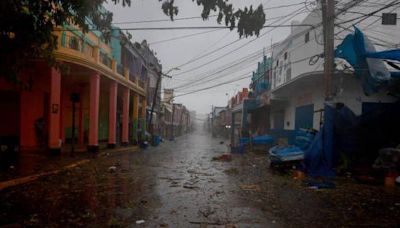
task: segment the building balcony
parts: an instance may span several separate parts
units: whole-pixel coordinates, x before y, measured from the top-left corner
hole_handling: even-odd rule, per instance
[[[71,63],[86,67],[96,71],[109,78],[116,81],[134,91],[142,95],[146,94],[146,90],[135,81],[131,81],[128,68],[118,64],[115,60],[111,58],[111,51],[110,47],[102,42],[98,37],[91,33],[80,36],[71,31],[56,31],[55,33],[58,37],[58,47],[55,53],[56,61]]]

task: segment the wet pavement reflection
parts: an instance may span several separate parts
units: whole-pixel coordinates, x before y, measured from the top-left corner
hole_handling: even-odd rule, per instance
[[[168,224],[174,227],[199,227],[199,225],[219,226],[226,225],[232,225],[248,227],[265,227],[266,224],[271,225],[272,221],[268,219],[263,212],[249,201],[241,199],[236,193],[241,190],[237,185],[233,183],[225,171],[230,166],[224,162],[211,161],[213,157],[226,153],[228,151],[226,143],[220,144],[221,139],[213,139],[205,132],[194,132],[196,133],[181,137],[175,142],[169,142],[151,152],[154,153],[159,153],[160,159],[158,165],[154,168],[157,180],[155,189],[160,199],[160,208],[154,212],[155,217],[159,218],[154,222],[161,224]]]
[[[113,153],[106,153],[84,164],[62,172],[44,177],[29,183],[1,190],[0,195],[0,226],[5,225],[12,227],[187,227],[326,227],[349,226],[395,226],[399,224],[400,208],[400,194],[398,189],[387,190],[380,186],[371,186],[356,184],[352,181],[338,178],[335,190],[316,190],[307,188],[298,180],[294,180],[290,174],[278,173],[270,169],[265,153],[247,153],[243,155],[235,154],[227,156],[220,156],[228,152],[227,141],[212,137],[205,131],[199,130],[190,134],[179,137],[174,141],[163,142],[159,147],[151,147],[142,151],[121,151]]]

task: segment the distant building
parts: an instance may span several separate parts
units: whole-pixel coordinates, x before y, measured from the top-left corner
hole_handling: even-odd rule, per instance
[[[160,123],[161,99],[161,90],[162,76],[161,74],[162,70],[162,66],[156,56],[155,51],[151,50],[146,40],[145,40],[140,43],[135,43],[135,45],[145,60],[145,64],[142,71],[143,76],[146,80],[145,83],[147,98],[147,108],[146,106],[147,123],[146,124],[150,132],[154,134],[161,134],[162,131]],[[149,127],[150,114],[153,115],[151,119],[152,121]],[[154,106],[153,113],[151,114],[152,107],[154,102]]]
[[[161,110],[161,114],[160,125],[162,129],[161,134],[164,138],[171,139],[178,136],[188,133],[193,129],[193,125],[195,117],[195,112],[190,112],[184,105],[180,104],[173,103],[174,91],[173,89],[164,89],[164,93],[162,101]]]

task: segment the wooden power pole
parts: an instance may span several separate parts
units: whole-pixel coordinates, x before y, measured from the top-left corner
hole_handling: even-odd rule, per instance
[[[331,100],[333,95],[332,94],[332,80],[334,72],[334,30],[335,8],[335,4],[334,0],[321,0],[322,12],[323,27],[324,39],[324,70],[325,92],[325,100]]]

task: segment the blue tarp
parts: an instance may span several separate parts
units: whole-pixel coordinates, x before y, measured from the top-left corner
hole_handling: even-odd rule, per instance
[[[354,68],[356,76],[362,79],[362,84],[365,94],[368,95],[378,92],[382,86],[386,86],[391,78],[391,75],[397,75],[390,72],[389,71],[382,59],[396,60],[400,59],[400,50],[393,50],[380,52],[376,52],[374,45],[368,39],[356,26],[355,28],[355,32],[346,36],[342,43],[339,45],[335,51],[335,56],[344,59]]]
[[[268,135],[263,135],[261,136],[256,136],[252,137],[252,144],[257,145],[265,145],[272,144],[274,142],[274,138],[272,136]]]
[[[304,160],[306,171],[308,175],[313,176],[324,176],[328,177],[336,175],[334,171],[335,157],[333,151],[333,130],[334,112],[334,108],[328,105],[325,105],[325,111],[324,116],[325,120],[321,130],[317,134],[308,150],[305,151]]]
[[[317,134],[310,148],[305,151],[304,159],[305,171],[311,176],[334,176],[336,167],[340,156],[344,156],[351,165],[372,165],[378,154],[379,149],[387,147],[396,147],[400,141],[400,134],[395,134],[392,132],[397,132],[400,127],[400,103],[375,103],[374,107],[363,110],[362,116],[357,116],[347,107],[339,103],[334,105],[325,105],[324,122],[320,132]]]
[[[372,58],[382,59],[393,60],[400,61],[400,50],[398,49],[396,50],[391,50],[379,52],[369,53],[366,54],[367,57]]]

